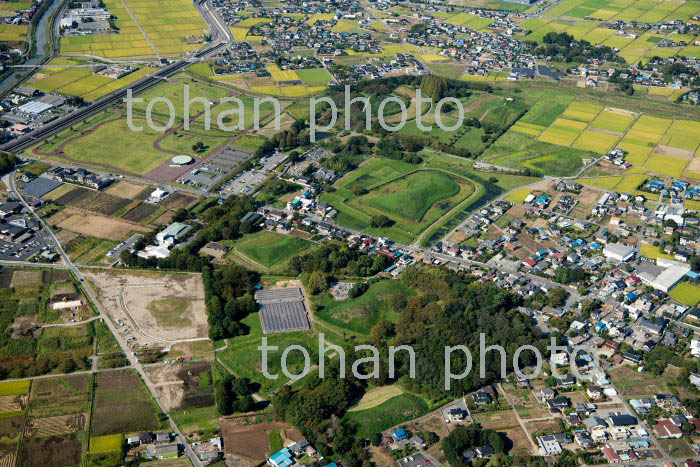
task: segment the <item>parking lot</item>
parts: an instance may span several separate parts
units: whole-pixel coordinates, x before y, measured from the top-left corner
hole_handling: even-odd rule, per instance
[[[415,467],[434,466],[438,465],[429,458],[426,454],[422,453],[417,453],[410,456],[403,458],[398,461],[399,465],[403,467]]]
[[[25,261],[40,253],[45,246],[47,246],[43,239],[37,236],[33,236],[32,239],[24,243],[12,243],[0,240],[0,260],[15,261]]]

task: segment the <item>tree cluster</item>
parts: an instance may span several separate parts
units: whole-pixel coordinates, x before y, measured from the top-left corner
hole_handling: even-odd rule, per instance
[[[462,454],[463,451],[487,445],[492,447],[495,453],[504,453],[505,443],[503,437],[500,433],[490,429],[482,429],[477,425],[473,424],[468,426],[460,425],[455,428],[448,436],[443,439],[441,447],[445,456],[452,467],[462,467],[465,463]]]
[[[259,281],[258,274],[235,264],[212,269],[208,266],[203,269],[202,276],[206,300],[206,308],[208,313],[209,331],[209,337],[213,340],[219,340],[224,338],[233,337],[247,333],[248,329],[240,321],[249,314],[257,311],[257,304],[252,294],[254,285]]]
[[[245,379],[236,377],[228,373],[219,376],[215,384],[215,396],[217,412],[221,415],[229,415],[234,413],[247,412],[253,409],[255,404],[251,394],[251,390],[249,381]]]

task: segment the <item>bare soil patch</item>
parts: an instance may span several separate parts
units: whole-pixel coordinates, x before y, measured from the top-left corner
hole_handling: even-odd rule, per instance
[[[272,430],[282,430],[282,437],[294,441],[299,441],[304,438],[301,433],[294,427],[286,423],[280,422],[267,422],[254,425],[241,426],[236,419],[220,419],[220,426],[224,440],[224,449],[227,454],[242,455],[254,461],[259,462],[263,461],[270,454],[269,450],[267,433]]]
[[[213,386],[203,386],[203,380],[204,374],[211,371],[211,364],[207,362],[202,363],[174,365],[152,366],[146,367],[148,378],[155,387],[159,398],[167,412],[176,409],[207,407],[214,405],[214,394]]]
[[[110,240],[119,241],[128,235],[133,231],[144,232],[148,232],[152,230],[150,228],[120,220],[98,215],[91,214],[87,214],[76,209],[67,208],[53,215],[48,221],[51,224],[70,231],[88,236]]]
[[[656,153],[686,159],[692,159],[695,154],[691,151],[686,150],[672,147],[663,145],[658,145],[655,150]]]
[[[183,192],[175,192],[166,198],[163,202],[164,205],[168,207],[173,209],[184,208],[189,208],[199,200],[199,197],[195,195]]]
[[[151,189],[151,187],[122,180],[120,180],[112,184],[103,190],[103,192],[126,199],[138,199],[138,196],[146,189]]]
[[[693,157],[693,158],[688,165],[685,170],[688,172],[691,172],[700,173],[700,157]]]
[[[126,323],[140,344],[147,343],[168,343],[187,339],[206,338],[208,334],[208,327],[204,299],[204,290],[200,274],[167,274],[152,272],[146,275],[119,271],[88,273],[87,276],[98,289],[107,313],[114,322],[119,319]],[[159,313],[155,317],[152,310],[162,310],[162,306],[154,308],[153,304],[169,303],[174,301],[181,301],[186,307],[178,316]]]

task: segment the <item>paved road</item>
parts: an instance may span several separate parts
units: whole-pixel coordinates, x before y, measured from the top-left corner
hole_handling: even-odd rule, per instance
[[[87,297],[93,304],[99,315],[112,333],[132,367],[138,372],[162,412],[167,413],[156,392],[154,387],[150,382],[143,367],[136,357],[130,350],[105,312],[89,282],[84,277],[81,271],[71,261],[54,234],[41,218],[35,213],[33,209],[24,199],[16,187],[15,180],[15,170],[1,179],[24,206],[27,211],[34,217],[51,240],[65,265],[79,281]],[[190,446],[179,428],[172,419],[167,417],[172,430],[176,435],[178,442],[184,446],[186,454],[195,467],[200,467],[202,464]]]

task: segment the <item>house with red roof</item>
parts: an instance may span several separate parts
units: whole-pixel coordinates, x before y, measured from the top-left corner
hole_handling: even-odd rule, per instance
[[[603,446],[602,451],[606,458],[608,462],[608,463],[612,464],[621,463],[622,461],[620,457],[614,449],[608,445],[604,445],[606,446]]]
[[[669,419],[663,419],[658,421],[653,430],[657,437],[664,439],[669,438],[675,438],[677,439],[682,437],[682,430]]]

